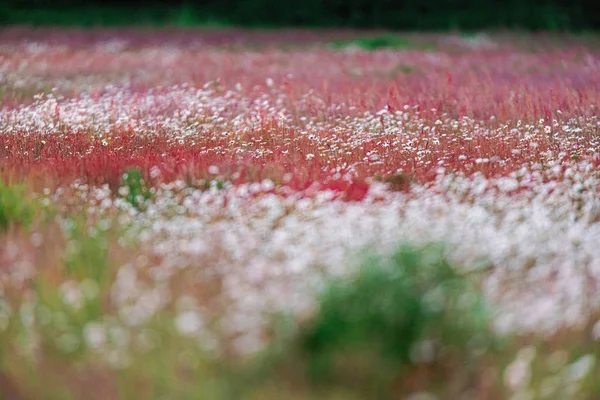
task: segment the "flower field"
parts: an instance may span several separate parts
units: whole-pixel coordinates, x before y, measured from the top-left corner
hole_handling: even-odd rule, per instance
[[[600,53],[596,38],[542,35],[402,35],[402,39],[367,41],[353,31],[99,31],[7,29],[0,32],[0,391],[6,398],[307,399],[403,398],[418,399],[598,399],[600,394]]]

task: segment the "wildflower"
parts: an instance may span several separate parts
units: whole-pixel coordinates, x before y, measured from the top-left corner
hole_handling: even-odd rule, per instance
[[[576,361],[571,364],[566,371],[567,379],[569,382],[578,381],[582,379],[587,376],[592,369],[595,364],[596,360],[592,354],[588,354],[583,356]]]
[[[514,390],[527,386],[531,378],[531,362],[535,357],[535,353],[533,349],[528,347],[519,351],[514,361],[508,365],[504,372],[504,383],[510,388]]]
[[[106,331],[104,325],[97,322],[90,322],[85,325],[83,331],[83,335],[87,346],[93,349],[97,349],[102,347],[106,342]]]
[[[180,334],[187,336],[191,336],[199,332],[203,325],[203,322],[201,317],[197,312],[193,311],[187,311],[179,313],[175,320],[175,325]]]
[[[82,306],[83,298],[79,285],[74,281],[65,281],[59,288],[63,302],[67,304],[76,309],[78,309]]]
[[[151,168],[150,173],[150,177],[153,179],[157,178],[161,173],[160,169],[156,166],[155,166]]]

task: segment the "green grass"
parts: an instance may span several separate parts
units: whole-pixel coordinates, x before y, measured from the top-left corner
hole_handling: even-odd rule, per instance
[[[31,225],[38,210],[38,207],[33,200],[29,197],[25,186],[18,184],[13,184],[7,183],[0,179],[0,232],[6,231],[12,226],[21,226],[27,228]]]
[[[334,398],[339,394],[361,398],[394,398],[395,391],[406,394],[415,370],[426,369],[429,377],[423,387],[413,388],[443,393],[452,390],[449,382],[476,379],[481,370],[502,345],[502,340],[493,335],[490,328],[491,315],[474,282],[459,273],[445,258],[442,246],[432,245],[423,247],[403,246],[390,257],[369,256],[355,276],[332,279],[319,296],[317,311],[313,318],[297,327],[289,320],[278,328],[279,335],[265,361],[271,368],[269,376],[285,370],[295,376],[291,382],[307,381],[309,391],[316,395]],[[447,370],[446,365],[456,365],[455,369]],[[274,380],[290,378],[289,374]]]
[[[140,171],[137,169],[129,169],[123,176],[123,184],[122,189],[126,190],[125,198],[129,204],[138,209],[142,209],[147,201],[151,199],[152,195],[145,182]]]
[[[351,40],[336,41],[331,44],[333,48],[340,49],[355,47],[370,51],[382,49],[411,50],[435,50],[435,46],[431,43],[415,42],[394,34],[384,34],[380,35],[359,37]]]

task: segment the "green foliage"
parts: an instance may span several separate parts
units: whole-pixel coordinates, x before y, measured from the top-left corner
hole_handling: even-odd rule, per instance
[[[365,390],[369,396],[381,397],[394,380],[405,378],[421,364],[433,369],[443,369],[443,365],[456,363],[463,374],[476,373],[485,354],[496,349],[499,342],[490,331],[490,315],[481,296],[467,277],[461,275],[444,257],[443,246],[431,245],[420,248],[403,246],[389,258],[370,256],[355,276],[344,279],[333,279],[319,297],[317,314],[287,338],[274,342],[277,348],[268,356],[285,364],[292,359],[296,369],[305,369],[310,382],[318,386],[353,387],[357,390]]]
[[[125,195],[126,200],[134,207],[138,209],[143,208],[144,203],[151,198],[152,194],[146,186],[140,171],[136,169],[130,169],[123,175],[124,186],[127,192]]]
[[[391,49],[406,50],[414,49],[423,50],[433,50],[436,48],[432,44],[422,43],[417,43],[393,34],[385,34],[381,35],[360,37],[350,41],[337,41],[332,44],[334,48],[358,47],[365,50]]]
[[[108,256],[108,233],[101,230],[86,226],[82,220],[66,220],[66,234],[67,244],[62,257],[58,263],[54,260],[47,260],[48,264],[31,280],[32,296],[29,300],[21,299],[22,303],[19,308],[23,314],[31,316],[20,320],[14,318],[4,334],[17,337],[23,348],[28,348],[27,343],[32,341],[32,335],[36,336],[41,351],[47,357],[58,363],[79,361],[86,357],[86,347],[81,333],[88,322],[101,320],[105,310],[103,304],[109,292],[111,271]]]
[[[68,220],[67,225],[67,234],[68,240],[63,259],[66,272],[70,277],[80,280],[86,279],[90,279],[97,285],[102,286],[107,280],[107,274],[109,271],[109,239],[107,234],[103,229],[93,226],[88,227],[82,222],[75,220]]]
[[[0,179],[0,232],[6,230],[12,225],[20,225],[26,227],[30,226],[36,213],[36,206],[32,200],[28,198],[25,187],[17,184],[7,184]]]
[[[304,26],[374,28],[383,28],[409,30],[439,30],[458,29],[469,30],[491,28],[516,28],[554,30],[568,29],[577,30],[596,28],[600,27],[600,20],[593,0],[547,0],[531,1],[507,0],[501,3],[472,0],[433,0],[429,1],[415,0],[392,1],[386,0],[307,0],[292,2],[274,2],[267,0],[190,1],[172,3],[158,2],[145,2],[143,8],[133,2],[107,2],[95,1],[83,3],[72,0],[59,0],[50,3],[39,0],[17,0],[9,3],[0,3],[0,23],[43,25],[100,26],[133,25],[215,26],[215,20],[220,27],[225,21],[228,25],[257,26]]]
[[[219,179],[215,179],[213,180],[204,180],[202,187],[204,190],[208,190],[214,187],[215,188],[219,190],[221,190],[225,188],[226,183],[227,182]]]
[[[371,258],[360,271],[357,277],[350,281],[342,280],[332,282],[321,298],[319,312],[312,326],[304,333],[303,346],[308,353],[317,358],[334,351],[358,348],[370,343],[380,346],[381,356],[403,363],[409,362],[412,347],[421,339],[439,340],[446,344],[464,345],[474,334],[485,330],[488,320],[481,298],[470,288],[467,280],[459,275],[442,257],[440,250],[436,246],[419,250],[403,246],[391,259],[389,263],[376,257]]]

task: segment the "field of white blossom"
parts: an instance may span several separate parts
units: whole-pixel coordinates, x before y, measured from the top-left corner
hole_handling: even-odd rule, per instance
[[[539,35],[406,35],[379,49],[369,49],[359,32],[259,31],[83,31],[11,29],[0,32],[0,392],[10,399],[73,398],[144,398],[161,399],[254,398],[593,399],[600,397],[600,154],[600,54],[593,38]]]

